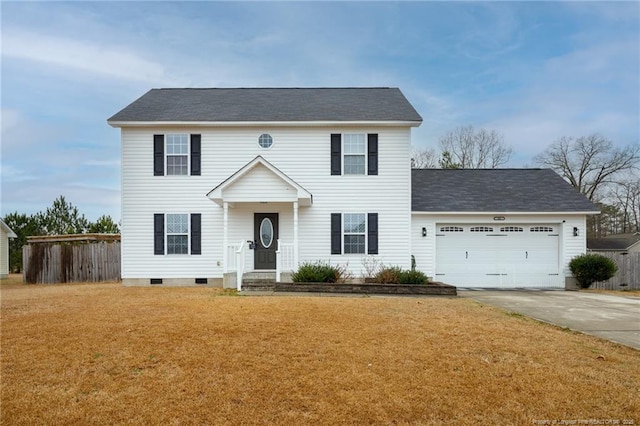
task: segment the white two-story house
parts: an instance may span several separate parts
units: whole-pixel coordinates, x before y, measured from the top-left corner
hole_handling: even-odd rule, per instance
[[[398,88],[244,88],[236,89],[153,89],[107,120],[111,126],[121,128],[122,168],[122,278],[125,285],[211,285],[240,286],[243,274],[250,271],[275,271],[279,280],[286,280],[301,262],[321,261],[345,266],[356,278],[363,272],[363,257],[374,256],[379,263],[409,268],[413,254],[417,267],[436,280],[467,286],[519,286],[536,284],[544,276],[544,286],[563,287],[570,257],[585,251],[585,217],[597,209],[552,171],[488,171],[482,175],[464,175],[464,171],[413,171],[410,167],[411,128],[421,125],[422,119]],[[518,252],[505,264],[503,249],[508,241],[508,252]],[[469,182],[476,193],[463,192],[466,178]],[[548,182],[536,187],[535,179],[544,175]],[[520,185],[506,191],[504,180]],[[485,203],[472,197],[488,197]],[[485,182],[488,187],[478,187],[477,182]]]
[[[410,268],[411,189],[410,150],[411,128],[421,124],[422,118],[397,88],[292,88],[288,89],[163,89],[151,90],[108,120],[110,125],[121,128],[122,158],[122,276],[124,284],[171,284],[222,283],[223,275],[236,273],[240,257],[242,271],[277,270],[277,257],[283,272],[288,272],[302,261],[324,261],[348,266],[352,273],[360,275],[363,255],[376,255],[385,263]]]

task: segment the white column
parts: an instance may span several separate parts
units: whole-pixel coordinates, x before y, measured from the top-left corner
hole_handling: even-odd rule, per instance
[[[298,247],[299,243],[298,234],[298,203],[296,200],[293,204],[293,222],[294,244],[293,248],[294,252],[294,270],[297,270],[298,266]]]
[[[229,262],[228,255],[228,203],[224,201],[223,206],[223,273],[228,273],[228,260]]]

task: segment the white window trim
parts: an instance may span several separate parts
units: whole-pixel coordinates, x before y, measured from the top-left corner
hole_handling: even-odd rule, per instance
[[[360,256],[368,254],[368,214],[360,212],[343,212],[341,220],[342,244],[342,255],[348,255]],[[364,215],[364,220],[365,228],[363,233],[346,233],[345,228],[345,215],[349,215],[351,214]],[[345,247],[346,241],[345,235],[364,235],[364,251],[361,253],[346,253]]]
[[[341,170],[343,176],[368,176],[368,134],[365,132],[355,132],[353,133],[343,133],[341,136]],[[345,147],[345,140],[347,135],[363,135],[364,139],[364,149],[363,154],[347,154]],[[346,156],[364,156],[364,173],[346,173],[345,160]]]
[[[165,217],[164,224],[165,222],[164,231],[165,251],[165,255],[170,256],[186,256],[191,255],[191,215],[188,213],[165,213]],[[187,253],[169,253],[169,247],[168,236],[171,235],[173,236],[178,235],[186,235],[183,233],[168,233],[168,215],[183,215],[187,216]]]
[[[187,133],[169,133],[164,135],[164,157],[165,176],[175,177],[179,177],[190,176],[191,172],[191,134]],[[168,136],[174,136],[177,135],[181,136],[185,134],[187,142],[187,150],[186,154],[168,154]],[[170,157],[186,157],[187,161],[187,172],[184,174],[169,174],[169,169],[168,158]]]

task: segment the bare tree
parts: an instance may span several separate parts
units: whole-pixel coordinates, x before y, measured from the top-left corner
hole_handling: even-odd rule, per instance
[[[617,183],[613,188],[610,194],[610,198],[614,200],[621,213],[622,221],[620,232],[624,233],[631,232],[636,232],[640,231],[640,180],[637,176],[631,175],[630,177]]]
[[[584,137],[575,138],[561,137],[543,152],[534,157],[534,161],[539,164],[551,168],[571,183],[571,185],[593,201],[603,194],[598,193],[607,185],[616,182],[616,178],[623,172],[636,169],[640,160],[640,145],[632,145],[622,148],[615,147],[611,141],[598,134],[594,134]]]
[[[411,160],[411,168],[422,169],[429,168],[433,168],[437,167],[437,163],[438,157],[435,149],[431,148],[427,148],[420,150],[416,147],[412,147]]]
[[[459,165],[463,168],[496,168],[501,166],[509,161],[513,152],[511,147],[506,146],[502,135],[494,130],[476,129],[472,126],[462,126],[457,128],[443,136],[440,140],[440,144],[443,152],[449,152],[451,162]]]

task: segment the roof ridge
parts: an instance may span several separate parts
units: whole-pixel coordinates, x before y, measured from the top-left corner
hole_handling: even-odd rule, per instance
[[[301,87],[286,87],[281,87],[173,87],[153,88],[150,90],[272,90],[276,89],[295,90],[340,90],[353,89],[357,90],[366,89],[375,89],[379,90],[384,89],[398,89],[397,87],[385,86],[365,86],[359,87],[355,86],[335,87],[323,87],[319,86]]]

